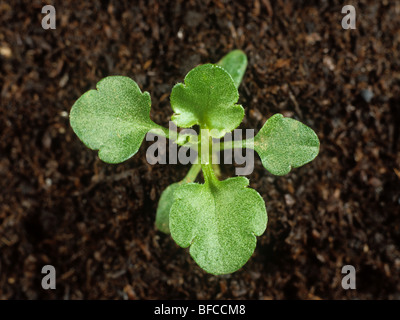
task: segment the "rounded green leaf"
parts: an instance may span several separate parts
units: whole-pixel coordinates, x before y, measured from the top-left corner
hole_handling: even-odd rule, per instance
[[[239,50],[233,50],[224,56],[217,64],[226,70],[232,77],[234,81],[236,87],[239,87],[247,67],[248,60],[246,55],[243,51]]]
[[[147,132],[151,129],[156,127],[155,123],[150,119],[150,110],[151,102],[150,95],[146,92],[142,93],[136,82],[127,77],[119,76],[112,76],[102,79],[97,85],[97,90],[91,90],[82,95],[75,103],[72,108],[70,114],[70,124],[74,131],[86,146],[94,150],[99,150],[99,158],[108,163],[119,163],[128,159],[134,155],[138,150]]]
[[[291,168],[297,168],[313,160],[318,155],[319,149],[319,140],[316,134],[312,129],[298,121],[290,118],[286,118],[281,114],[276,114],[266,121],[262,128],[254,138],[254,149],[260,156],[263,166],[270,172],[275,175],[284,175],[290,172]]]
[[[260,236],[266,230],[267,220],[267,214],[263,198],[253,189],[247,188],[249,181],[243,177],[236,177],[221,181],[215,181],[211,184],[201,184],[191,183],[182,186],[175,191],[175,199],[170,212],[170,227],[171,235],[178,245],[185,248],[190,246],[190,254],[200,267],[206,271],[215,275],[233,273],[246,263],[253,253],[256,245],[256,236]]]
[[[175,190],[179,188],[181,185],[193,182],[196,178],[201,169],[201,164],[193,164],[184,179],[178,182],[172,184],[167,187],[162,193],[158,204],[156,216],[156,227],[161,231],[168,234],[170,233],[169,226],[169,220],[170,210],[172,206],[175,199],[174,196]]]
[[[181,186],[183,182],[181,181],[172,184],[167,187],[162,193],[158,205],[156,215],[156,219],[155,223],[157,228],[164,233],[168,234],[170,233],[169,224],[169,220],[170,210],[174,201],[174,193],[177,188]]]
[[[180,127],[187,128],[197,124],[210,130],[214,129],[210,134],[215,138],[221,138],[227,133],[239,126],[244,116],[244,110],[242,106],[237,104],[239,96],[237,89],[233,80],[229,73],[219,66],[211,64],[205,64],[192,69],[185,78],[185,84],[180,83],[174,86],[171,95],[171,106],[175,113],[171,119]]]

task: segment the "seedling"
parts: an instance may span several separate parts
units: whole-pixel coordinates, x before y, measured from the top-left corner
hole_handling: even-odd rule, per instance
[[[151,132],[167,138],[172,138],[177,145],[196,149],[201,155],[183,180],[172,184],[162,193],[158,206],[156,217],[156,227],[163,232],[169,233],[179,246],[185,248],[190,247],[190,254],[200,267],[207,272],[217,275],[235,272],[247,262],[253,253],[256,245],[256,237],[264,233],[267,223],[267,214],[264,200],[257,191],[248,187],[250,181],[242,176],[219,180],[218,166],[213,163],[212,151],[204,156],[202,140],[212,146],[214,138],[221,138],[239,126],[244,116],[244,108],[237,103],[239,98],[238,89],[247,66],[247,57],[242,51],[234,50],[227,55],[216,64],[200,65],[189,72],[183,82],[173,86],[170,100],[173,111],[172,121],[180,128],[189,128],[197,125],[201,130],[197,140],[192,134],[174,134],[168,129],[157,124],[150,119],[151,100],[148,92],[142,92],[137,84],[131,78],[120,76],[106,77],[97,84],[97,90],[91,90],[82,95],[74,104],[70,113],[70,122],[74,131],[88,148],[99,151],[99,158],[108,163],[121,163],[136,154],[147,133]],[[313,160],[319,152],[319,140],[313,130],[296,120],[275,113],[264,125],[254,138],[222,144],[220,149],[232,148],[250,148],[258,153],[265,168],[274,175],[284,175],[290,172],[291,168],[297,168]],[[203,171],[204,183],[195,183],[199,171]]]

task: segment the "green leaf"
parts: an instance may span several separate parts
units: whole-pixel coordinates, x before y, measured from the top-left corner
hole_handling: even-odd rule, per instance
[[[247,67],[248,60],[246,55],[243,51],[239,50],[233,50],[223,57],[217,64],[225,69],[232,77],[234,81],[236,87],[238,88],[241,82]]]
[[[108,163],[120,163],[132,157],[138,150],[147,132],[153,128],[157,128],[157,126],[150,118],[150,111],[151,101],[149,93],[146,92],[142,93],[138,85],[131,78],[120,76],[112,76],[102,79],[97,85],[97,90],[91,90],[82,95],[75,103],[72,108],[70,114],[70,122],[74,131],[87,147],[94,150],[99,150],[99,158]]]
[[[312,129],[298,121],[290,118],[286,118],[280,114],[275,114],[266,122],[254,139],[254,149],[260,156],[263,166],[270,172],[275,175],[284,175],[290,172],[291,168],[297,168],[313,160],[317,155],[319,151],[319,140],[316,134]]]
[[[181,181],[172,184],[165,189],[161,195],[158,205],[156,216],[156,227],[161,231],[168,234],[170,233],[169,226],[169,218],[170,210],[173,204],[174,200],[174,193],[176,189],[182,185],[187,183],[194,182],[197,176],[201,169],[201,164],[193,164],[185,177]]]
[[[185,84],[180,83],[174,86],[171,95],[171,105],[175,113],[172,119],[179,127],[187,128],[197,124],[202,128],[212,129],[216,130],[210,134],[215,138],[220,138],[237,127],[241,122],[244,116],[244,110],[242,106],[237,104],[239,96],[237,89],[233,80],[229,73],[219,66],[211,64],[205,64],[192,69],[185,78]]]
[[[178,245],[185,248],[190,246],[190,254],[200,267],[206,271],[215,275],[231,273],[239,269],[246,263],[253,253],[256,245],[256,236],[260,236],[266,230],[267,216],[265,204],[261,196],[253,189],[247,188],[249,181],[243,177],[235,177],[223,181],[201,184],[191,183],[183,185],[175,191],[175,199],[170,212],[170,225],[171,235]]]
[[[170,210],[173,204],[174,200],[174,192],[181,186],[183,182],[181,181],[172,184],[167,187],[162,193],[158,205],[156,215],[156,221],[155,223],[157,228],[164,233],[168,234],[170,233],[169,224],[169,220]]]

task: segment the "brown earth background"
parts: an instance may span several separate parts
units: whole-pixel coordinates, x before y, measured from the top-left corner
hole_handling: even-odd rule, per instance
[[[0,128],[0,299],[357,299],[400,299],[400,157],[399,153],[400,119],[400,1],[394,1],[223,1],[0,1],[0,79],[1,89]],[[168,185],[183,178],[189,168],[182,165],[148,165],[144,152],[150,143],[145,141],[138,154],[121,165],[108,165],[99,160],[96,152],[87,149],[69,127],[68,113],[75,100],[105,76],[118,74],[131,77],[152,96],[151,119],[167,127],[172,111],[168,102],[172,85],[182,81],[187,72],[198,64],[217,61],[235,47],[241,49],[248,55],[249,65],[239,92],[246,115],[241,127],[258,129],[276,112],[297,119],[314,129],[321,140],[320,155],[312,162],[281,178],[268,174],[256,155],[255,171],[249,176],[251,187],[257,190],[265,200],[269,217],[268,229],[259,239],[254,255],[242,269],[231,275],[215,276],[204,273],[189,256],[188,250],[178,247],[172,239],[156,230],[154,224],[158,198]],[[345,30],[341,28],[342,6],[353,3],[357,12],[357,30]],[[55,265],[57,273],[57,290],[43,290],[41,268],[47,264]],[[42,30],[42,6],[53,3],[57,13],[57,29]],[[347,263],[356,267],[356,290],[343,290],[341,268]],[[234,165],[222,166],[223,178],[234,176]]]

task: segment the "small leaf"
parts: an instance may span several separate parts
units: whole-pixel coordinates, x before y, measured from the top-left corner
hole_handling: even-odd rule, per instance
[[[153,128],[157,128],[157,126],[150,118],[150,107],[151,103],[150,96],[147,92],[142,93],[136,82],[127,77],[119,76],[109,76],[97,83],[97,90],[91,90],[82,95],[75,103],[72,108],[70,114],[70,122],[74,131],[86,146],[94,150],[99,150],[99,158],[108,163],[120,163],[132,157],[138,150],[147,132]]]
[[[233,50],[223,57],[217,64],[226,70],[232,77],[234,81],[236,87],[238,88],[241,82],[247,67],[248,60],[246,55],[243,51],[239,50]]]
[[[170,233],[169,226],[169,220],[170,210],[172,206],[175,199],[174,197],[174,193],[181,185],[189,183],[194,182],[197,176],[201,169],[201,164],[195,164],[191,166],[191,167],[186,176],[180,181],[172,184],[165,189],[162,194],[159,201],[157,210],[156,219],[156,227],[161,231],[168,234]]]
[[[260,236],[266,230],[267,216],[265,204],[261,196],[253,189],[247,188],[249,181],[243,177],[236,177],[221,181],[217,181],[211,184],[204,184],[190,183],[182,186],[175,191],[175,199],[170,212],[170,225],[171,235],[178,245],[185,248],[190,246],[190,253],[195,261],[206,271],[215,275],[231,273],[239,269],[246,263],[253,253],[256,245],[256,236]]]
[[[290,118],[286,118],[279,114],[275,114],[266,122],[254,139],[254,149],[260,156],[263,166],[270,172],[275,175],[284,175],[290,172],[291,168],[297,168],[313,160],[317,155],[319,151],[319,139],[312,129],[298,121]]]
[[[158,205],[156,215],[156,227],[161,231],[167,234],[171,233],[170,232],[169,225],[169,220],[170,210],[174,201],[174,193],[177,188],[181,186],[183,182],[181,181],[172,184],[167,187],[162,193]]]
[[[233,80],[229,73],[219,66],[211,64],[205,64],[192,69],[185,78],[185,84],[180,83],[174,86],[171,95],[171,105],[175,113],[172,119],[179,127],[188,128],[197,124],[210,130],[215,129],[211,134],[214,138],[220,138],[237,127],[241,122],[244,116],[244,110],[242,106],[237,104],[239,96],[237,89]]]

